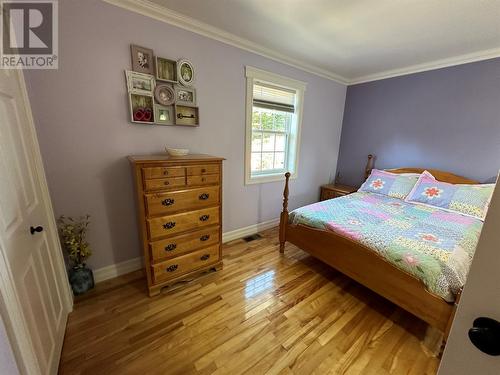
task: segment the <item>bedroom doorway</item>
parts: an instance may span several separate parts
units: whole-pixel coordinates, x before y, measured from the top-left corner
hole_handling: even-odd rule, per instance
[[[10,343],[20,372],[30,374],[56,374],[68,315],[72,308],[72,298],[67,279],[46,181],[22,71],[18,70],[0,70],[0,274],[0,309]]]
[[[491,203],[474,257],[468,277],[452,327],[439,369],[438,375],[463,375],[474,374],[495,375],[499,373],[500,367],[500,323],[494,323],[500,321],[500,276],[498,272],[498,267],[500,263],[500,236],[498,230],[500,226],[500,187],[497,180],[497,185],[493,194]],[[473,341],[484,350],[491,353],[486,353],[478,348]]]

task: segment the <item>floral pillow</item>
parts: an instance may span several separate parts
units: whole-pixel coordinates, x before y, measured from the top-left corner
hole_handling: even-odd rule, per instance
[[[397,174],[375,169],[374,168],[368,178],[358,191],[376,193],[396,198],[403,199],[409,194],[417,182],[420,175],[418,174]]]
[[[438,207],[484,220],[491,198],[495,184],[480,184],[476,185],[462,184],[452,184],[438,181],[428,171],[424,171],[418,181],[414,188],[405,200],[408,202],[421,204]]]

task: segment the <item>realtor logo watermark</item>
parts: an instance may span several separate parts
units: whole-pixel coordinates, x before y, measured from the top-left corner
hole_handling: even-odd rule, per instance
[[[2,15],[0,69],[58,69],[58,0],[28,1],[5,0],[0,2]]]

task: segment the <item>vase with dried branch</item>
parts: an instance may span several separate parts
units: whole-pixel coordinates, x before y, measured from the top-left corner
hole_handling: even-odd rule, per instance
[[[78,218],[60,216],[57,222],[62,246],[68,256],[70,264],[70,268],[68,272],[71,286],[75,295],[79,295],[84,293],[94,287],[94,280],[92,270],[87,267],[86,260],[91,256],[92,252],[89,244],[86,239],[90,222],[90,216],[86,215]]]

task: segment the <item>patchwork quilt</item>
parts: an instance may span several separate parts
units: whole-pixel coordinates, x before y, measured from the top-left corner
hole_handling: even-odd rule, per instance
[[[421,280],[429,291],[450,302],[454,301],[456,294],[465,282],[480,234],[483,222],[478,219],[438,208],[409,203],[399,199],[372,193],[357,192],[343,197],[328,200],[302,207],[290,212],[290,222],[331,231],[361,243],[374,251],[391,263]]]

